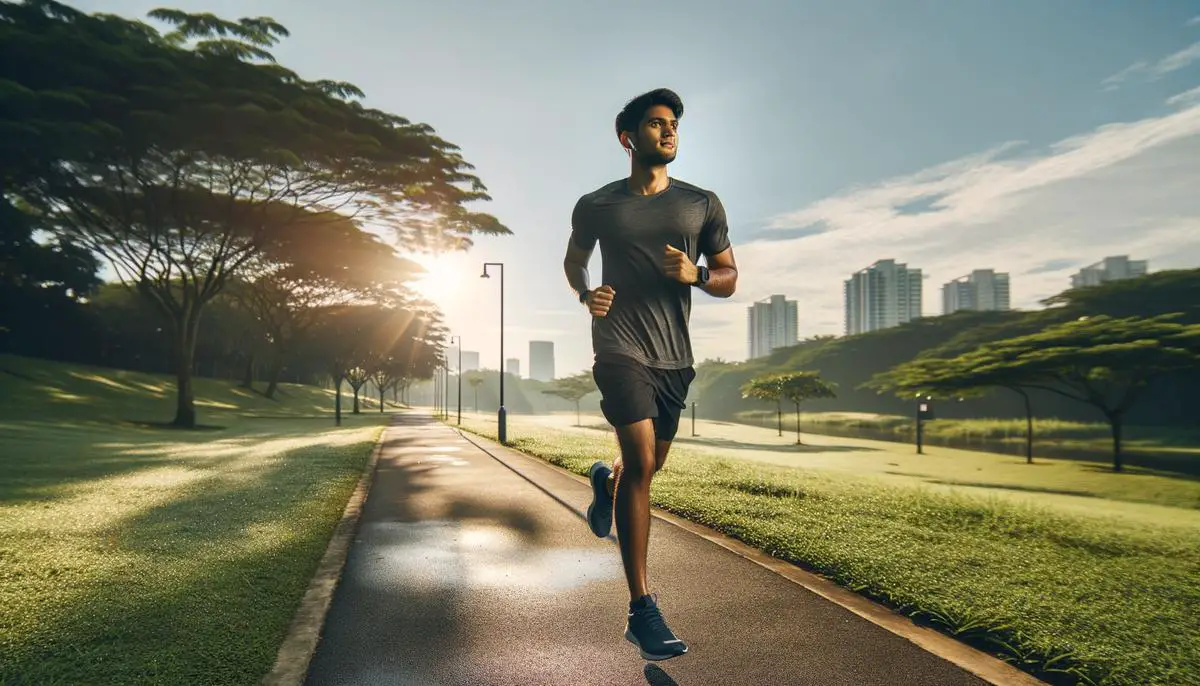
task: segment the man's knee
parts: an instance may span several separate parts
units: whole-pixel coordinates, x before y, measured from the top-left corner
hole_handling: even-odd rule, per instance
[[[652,475],[656,469],[655,441],[652,427],[649,419],[637,423],[620,427],[617,430],[621,451],[620,461],[621,465],[621,472],[633,475]]]

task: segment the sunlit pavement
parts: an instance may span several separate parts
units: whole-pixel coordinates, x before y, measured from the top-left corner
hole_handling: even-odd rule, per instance
[[[582,518],[591,494],[583,483],[539,461],[503,450],[495,458],[427,416],[410,414],[388,429],[375,481],[310,669],[309,684],[515,685],[550,684],[981,684],[985,682],[907,641],[725,549],[661,520],[653,519],[650,555],[650,582],[673,629],[691,645],[689,654],[666,662],[648,664],[622,636],[628,599],[615,541],[593,537]]]

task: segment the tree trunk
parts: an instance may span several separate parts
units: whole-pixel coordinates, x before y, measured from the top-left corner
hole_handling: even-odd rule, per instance
[[[478,406],[478,389],[476,386],[474,389],[474,409],[475,413],[479,413]]]
[[[800,409],[799,405],[797,402],[796,407],[796,445],[802,445],[801,436]]]
[[[341,408],[342,404],[341,387],[341,376],[340,373],[335,375],[335,425],[340,426],[342,422],[342,417]]]
[[[177,324],[176,347],[177,406],[173,426],[190,429],[196,427],[196,413],[195,409],[192,376],[194,362],[195,346],[199,320],[198,312],[190,310],[184,313],[183,321]]]
[[[575,403],[577,412],[577,426],[581,426],[580,402],[578,399]]]
[[[384,398],[385,390],[382,386],[378,386],[379,397],[380,407],[379,409],[380,413],[384,413],[385,397]]]
[[[1031,402],[1028,393],[1024,391],[1019,391],[1023,397],[1025,406],[1027,422],[1026,447],[1027,464],[1033,464],[1033,444],[1034,436],[1032,412]]]
[[[777,400],[777,426],[778,434],[781,438],[782,434],[782,417],[781,402]]]
[[[1108,417],[1111,427],[1113,442],[1113,468],[1115,472],[1123,472],[1122,440],[1122,432],[1123,416],[1120,414],[1109,414]]]
[[[360,414],[360,406],[359,393],[361,386],[357,386],[352,384],[352,388],[354,392],[353,405],[353,414]]]
[[[278,348],[272,351],[271,360],[268,369],[268,386],[264,394],[267,399],[274,399],[277,390],[281,375],[283,366],[283,352]]]

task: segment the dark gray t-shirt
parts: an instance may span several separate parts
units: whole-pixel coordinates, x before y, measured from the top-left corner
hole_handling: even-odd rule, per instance
[[[695,264],[701,255],[712,256],[730,247],[725,211],[714,193],[673,178],[667,189],[653,196],[642,196],[629,190],[626,179],[620,179],[580,198],[573,211],[571,240],[581,249],[590,250],[600,243],[603,275],[600,285],[610,285],[616,293],[607,316],[592,318],[593,349],[597,359],[618,355],[629,357],[648,366],[665,369],[685,369],[694,363],[688,326],[692,287],[666,277],[662,264],[667,243],[686,253]]]

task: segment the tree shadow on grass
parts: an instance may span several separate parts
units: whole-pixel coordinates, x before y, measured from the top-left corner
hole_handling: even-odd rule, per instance
[[[166,683],[250,683],[258,681],[268,670],[345,505],[345,497],[360,476],[366,450],[360,442],[357,450],[300,448],[244,477],[208,479],[193,485],[183,497],[114,523],[109,530],[116,560],[127,560],[104,575],[98,575],[38,618],[37,630],[15,638],[0,674],[3,683],[160,681]],[[464,604],[463,589],[453,582],[414,587],[362,577],[379,547],[355,547],[338,592],[365,602],[335,602],[323,632],[323,641],[342,639],[355,647],[354,654],[319,653],[313,667],[342,676],[358,674],[381,683],[432,683],[441,679],[434,667],[455,657],[418,647],[462,645],[464,622],[454,620]],[[416,508],[417,496],[434,487],[434,471],[414,463],[380,467],[381,494],[367,503],[386,530],[400,562],[420,565],[411,557],[427,539],[420,536],[422,521],[440,515]],[[533,541],[541,536],[536,521],[516,507],[443,491],[441,518],[479,519]],[[389,627],[390,633],[359,630],[362,626]],[[263,533],[280,526],[293,530],[282,534]],[[332,485],[339,495],[316,495]],[[320,520],[316,529],[293,524]]]
[[[677,436],[674,442],[677,445],[709,446],[718,448],[734,450],[751,450],[802,454],[817,453],[859,453],[880,452],[877,448],[857,446],[829,445],[790,444],[772,444],[754,443],[722,438],[713,438],[682,436]]]
[[[926,483],[941,485],[971,487],[1045,494],[1061,495],[1092,498],[1099,498],[1103,497],[1096,494],[1077,490],[998,483],[962,481],[932,478],[922,478]]]
[[[1087,472],[1117,475],[1122,478],[1136,479],[1140,477],[1156,477],[1189,481],[1200,481],[1200,471],[1192,471],[1193,469],[1200,470],[1200,458],[1196,458],[1197,466],[1180,469],[1164,469],[1128,463],[1125,464],[1122,472],[1114,472],[1112,465],[1092,464],[1084,465],[1079,468]]]
[[[250,438],[235,434],[218,440],[219,432],[178,432],[100,423],[60,424],[26,421],[0,424],[0,442],[4,447],[4,459],[0,461],[0,503],[13,504],[21,501],[54,499],[74,494],[76,486],[89,481],[119,476],[142,470],[176,464],[179,459],[166,451],[171,448],[222,441],[268,440],[277,434],[263,434]],[[162,449],[156,454],[152,451],[160,445]]]

